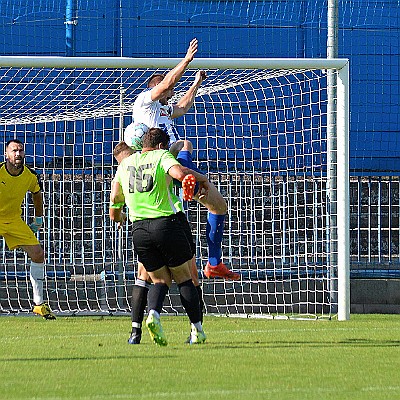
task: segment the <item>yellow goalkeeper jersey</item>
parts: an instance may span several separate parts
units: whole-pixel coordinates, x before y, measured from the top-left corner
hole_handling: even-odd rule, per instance
[[[11,175],[6,168],[6,162],[2,162],[0,165],[0,223],[10,222],[20,217],[21,213],[22,213],[21,206],[27,192],[37,193],[41,191],[42,189],[41,183],[36,172],[25,165],[21,173],[16,176]]]

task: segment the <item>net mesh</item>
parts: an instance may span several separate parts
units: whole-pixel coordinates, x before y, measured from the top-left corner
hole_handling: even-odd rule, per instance
[[[217,187],[227,201],[228,208],[223,245],[223,261],[242,275],[239,282],[202,279],[206,311],[219,314],[298,315],[334,316],[337,304],[337,272],[329,234],[331,218],[327,193],[327,162],[328,108],[327,75],[325,70],[283,69],[272,70],[215,68],[207,70],[207,76],[189,113],[176,121],[181,137],[192,140],[197,165]],[[147,79],[155,72],[167,72],[163,69],[0,68],[0,129],[5,142],[14,136],[25,142],[27,163],[35,168],[43,179],[46,210],[45,229],[38,234],[46,254],[46,297],[55,311],[69,313],[100,312],[115,313],[128,311],[130,294],[136,271],[136,262],[128,224],[120,231],[108,218],[110,182],[117,166],[111,151],[122,137],[124,127],[131,122],[130,110],[138,93],[145,89]],[[26,255],[19,251],[9,252],[2,241],[2,254],[0,262],[0,312],[24,312],[31,310],[32,300]],[[188,206],[188,215],[197,243],[197,261],[200,277],[207,258],[205,231],[207,210],[193,201]],[[177,288],[172,286],[164,311],[172,313],[183,313]],[[174,101],[180,98],[193,82],[195,71],[189,69],[176,87]],[[24,204],[24,219],[29,220],[33,214],[29,200]]]

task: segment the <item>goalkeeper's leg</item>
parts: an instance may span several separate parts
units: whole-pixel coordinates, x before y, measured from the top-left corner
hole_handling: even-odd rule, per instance
[[[48,304],[44,302],[43,286],[44,280],[44,252],[42,246],[39,244],[35,245],[26,245],[21,247],[28,255],[31,259],[30,270],[30,280],[32,285],[33,297],[34,304],[33,311],[36,314],[41,316],[45,319],[51,320],[56,318],[52,312]]]

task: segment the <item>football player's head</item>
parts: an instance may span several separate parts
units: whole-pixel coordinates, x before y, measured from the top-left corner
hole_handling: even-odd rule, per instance
[[[7,162],[11,164],[14,168],[22,168],[24,163],[25,154],[24,147],[23,143],[20,140],[16,139],[10,139],[6,144],[5,151],[5,155]]]
[[[123,159],[129,156],[135,152],[135,150],[130,147],[126,142],[122,141],[121,140],[114,148],[113,153],[114,157],[118,163],[119,165]]]
[[[168,149],[169,143],[169,135],[163,130],[159,128],[150,128],[143,138],[143,148],[152,149]]]
[[[152,88],[156,86],[161,82],[162,82],[166,75],[157,73],[152,75],[149,79],[147,84],[148,88]],[[168,101],[173,97],[174,93],[174,88],[169,88],[171,89],[166,90],[163,97],[159,99],[160,103],[164,105],[168,104]]]
[[[150,88],[152,88],[159,84],[164,78],[165,76],[164,74],[154,73],[149,79],[147,83],[147,87]]]

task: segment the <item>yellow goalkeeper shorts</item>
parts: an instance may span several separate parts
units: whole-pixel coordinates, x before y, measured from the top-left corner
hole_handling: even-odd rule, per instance
[[[40,243],[32,231],[26,223],[20,218],[18,218],[11,222],[6,223],[0,222],[0,236],[3,236],[9,249],[12,250],[21,246],[28,245],[36,245]]]

